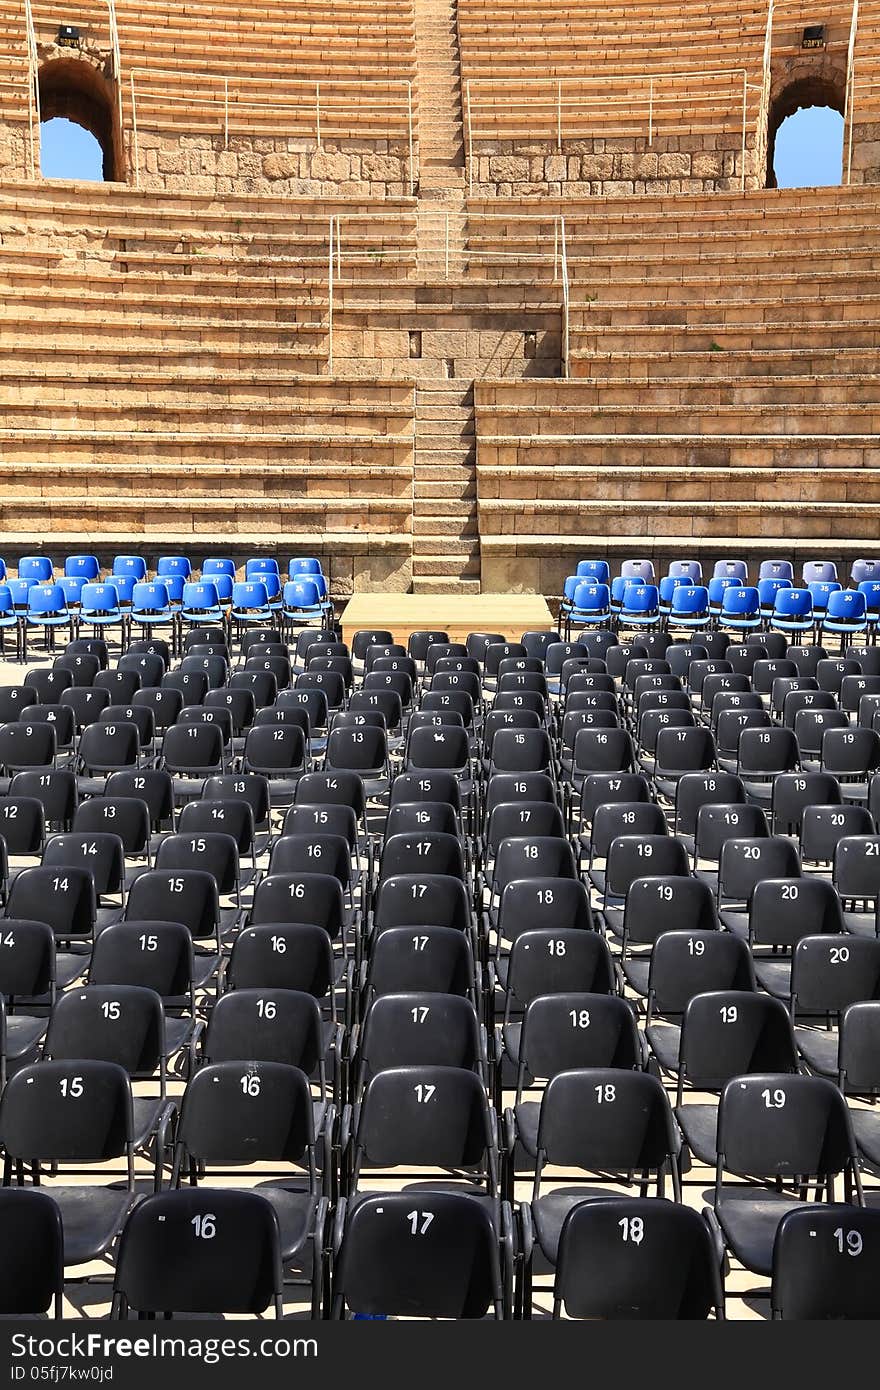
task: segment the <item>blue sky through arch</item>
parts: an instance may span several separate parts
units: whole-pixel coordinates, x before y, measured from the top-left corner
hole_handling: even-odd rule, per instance
[[[41,172],[45,178],[103,181],[103,153],[99,142],[84,128],[64,118],[57,117],[41,123]]]
[[[841,182],[843,147],[843,116],[829,107],[811,107],[797,111],[781,123],[776,134],[774,164],[777,187],[784,188],[835,185]]]

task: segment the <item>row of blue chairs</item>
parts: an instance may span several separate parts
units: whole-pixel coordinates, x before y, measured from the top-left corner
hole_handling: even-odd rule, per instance
[[[29,630],[44,631],[48,648],[55,630],[67,627],[72,637],[85,627],[96,635],[116,630],[123,648],[136,628],[144,637],[166,630],[176,651],[187,627],[216,624],[240,631],[247,626],[280,623],[287,629],[332,620],[333,609],[324,575],[311,572],[283,581],[277,572],[257,571],[258,577],[238,582],[224,572],[194,581],[177,574],[146,581],[119,574],[103,581],[86,581],[79,576],[31,583],[27,578],[8,579],[0,585],[0,644],[6,631],[15,630],[17,655],[26,660]]]
[[[751,631],[761,628],[795,634],[836,635],[842,640],[853,635],[867,635],[874,641],[880,619],[880,581],[866,581],[856,589],[844,589],[838,584],[798,588],[773,581],[761,581],[758,586],[728,585],[722,580],[712,580],[708,586],[681,583],[664,593],[664,587],[630,580],[616,604],[608,585],[585,580],[578,583],[565,619],[568,637],[577,629],[605,627],[616,621],[618,628],[648,629],[662,627],[699,631],[715,627],[737,631]]]
[[[184,555],[168,555],[158,557],[153,575],[158,579],[177,577],[187,581],[200,575],[203,579],[223,575],[234,579],[238,571],[235,561],[228,557],[210,557],[203,560],[200,567]],[[17,578],[35,583],[53,581],[56,577],[56,566],[50,557],[42,555],[21,557],[17,565]],[[76,554],[65,558],[62,577],[94,582],[102,577],[101,565],[96,555]],[[116,555],[107,577],[143,581],[151,576],[146,559],[139,555]],[[281,570],[277,559],[270,557],[252,557],[246,561],[244,579],[249,580],[272,574],[280,576]],[[321,561],[315,557],[293,557],[288,562],[287,577],[292,579],[305,575],[324,576]],[[9,579],[5,562],[0,558],[0,582]]]
[[[713,576],[703,584],[701,562],[683,560],[670,564],[670,572],[657,582],[652,562],[644,560],[625,561],[619,575],[610,580],[608,561],[581,561],[578,574],[567,579],[560,613],[569,637],[575,630],[601,627],[616,623],[618,627],[640,630],[664,627],[700,632],[715,627],[735,631],[774,630],[794,634],[837,635],[843,643],[847,637],[864,634],[874,641],[880,619],[880,562],[862,561],[853,566],[853,588],[843,589],[832,561],[814,561],[803,566],[803,584],[795,585],[791,562],[778,560],[764,562],[762,570],[776,569],[777,574],[763,573],[755,585],[748,584],[745,561],[724,560],[717,562]],[[870,568],[876,576],[856,578]]]
[[[575,574],[566,579],[566,586],[573,586],[578,580],[589,579],[601,583],[612,584],[610,562],[604,559],[586,559],[579,562]],[[800,582],[805,588],[813,583],[838,581],[837,564],[833,560],[820,559],[803,562]],[[655,564],[648,558],[630,558],[623,561],[615,580],[636,579],[646,583],[657,583]],[[748,561],[732,558],[722,558],[714,562],[711,579],[732,579],[746,586],[749,582]],[[700,584],[704,582],[702,561],[683,558],[669,562],[666,577]],[[792,585],[795,579],[794,566],[790,560],[777,558],[761,561],[757,580],[788,580]],[[854,587],[866,580],[880,580],[880,559],[859,558],[852,562],[849,580]]]

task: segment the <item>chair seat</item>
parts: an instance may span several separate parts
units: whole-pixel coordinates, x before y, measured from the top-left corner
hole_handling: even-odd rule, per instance
[[[518,1066],[522,1026],[521,1022],[512,1022],[504,1025],[502,1029],[502,1037],[505,1051],[514,1067]]]
[[[318,1198],[301,1187],[297,1187],[295,1181],[289,1182],[269,1181],[257,1184],[254,1189],[269,1200],[276,1212],[279,1223],[282,1259],[286,1264],[297,1258],[303,1250],[309,1238],[314,1233]]]
[[[836,1080],[838,1075],[838,1055],[839,1035],[836,1030],[825,1030],[802,1028],[795,1028],[794,1036],[796,1044],[800,1053],[812,1071]]]
[[[647,1040],[651,1050],[663,1070],[674,1073],[678,1071],[680,1050],[681,1030],[679,1026],[668,1024],[651,1024],[646,1031]]]
[[[124,1188],[80,1186],[56,1186],[52,1184],[43,1188],[59,1205],[62,1217],[65,1265],[81,1264],[100,1258],[107,1250],[121,1229],[129,1212],[140,1198]]]
[[[754,958],[754,967],[757,981],[764,990],[775,997],[787,1002],[791,994],[791,958],[775,960],[758,958]]]
[[[874,912],[847,912],[843,914],[845,928],[847,932],[853,935],[862,937],[873,938],[877,935],[876,924],[876,918]]]
[[[147,1145],[155,1132],[162,1112],[169,1107],[175,1108],[174,1103],[166,1098],[133,1096],[133,1127],[135,1148],[142,1149]]]
[[[605,1200],[618,1194],[598,1188],[585,1185],[581,1187],[560,1188],[531,1202],[531,1212],[537,1241],[542,1253],[551,1265],[556,1265],[559,1242],[564,1221],[572,1209],[586,1201]]]
[[[876,1109],[857,1109],[850,1106],[849,1114],[856,1145],[860,1153],[871,1165],[880,1168],[880,1112]]]
[[[529,1155],[533,1157],[537,1154],[537,1139],[540,1115],[540,1101],[523,1101],[516,1105],[514,1109],[518,1138],[522,1146]]]
[[[749,914],[747,909],[725,909],[719,912],[720,920],[725,929],[743,940],[748,940],[749,934]]]
[[[647,995],[650,967],[650,959],[627,959],[622,962],[623,974],[630,987],[643,997]]]
[[[734,1188],[722,1188],[722,1193],[715,1206],[715,1213],[724,1234],[726,1243],[736,1258],[752,1272],[766,1276],[771,1276],[773,1247],[777,1229],[784,1215],[789,1211],[802,1209],[805,1204],[796,1199],[771,1193],[755,1196],[753,1190],[746,1189],[741,1192]]]
[[[685,1142],[693,1155],[702,1162],[711,1166],[715,1165],[717,1155],[716,1151],[718,1107],[712,1103],[675,1106],[675,1114]]]
[[[35,1050],[46,1031],[48,1020],[24,1014],[8,1014],[6,1020],[6,1041],[5,1052],[7,1061],[19,1061]]]
[[[624,909],[624,903],[620,901],[607,904],[601,909],[599,915],[605,923],[606,929],[617,937],[622,938],[623,934]]]

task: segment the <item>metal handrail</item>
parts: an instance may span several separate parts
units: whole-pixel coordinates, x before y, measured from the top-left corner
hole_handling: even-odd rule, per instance
[[[549,124],[553,119],[555,130],[548,137],[555,140],[557,154],[562,152],[564,138],[585,138],[584,131],[564,129],[563,113],[575,111],[587,113],[598,107],[604,114],[616,107],[625,112],[626,134],[634,135],[633,124],[644,125],[649,145],[653,144],[657,128],[667,111],[679,122],[683,97],[681,90],[666,94],[660,89],[664,83],[711,78],[728,80],[731,85],[729,96],[736,94],[741,111],[741,184],[744,189],[749,92],[763,93],[763,85],[750,82],[747,68],[658,73],[636,77],[632,75],[600,74],[583,78],[536,77],[532,78],[480,78],[467,80],[465,94],[465,115],[467,124],[468,186],[472,190],[474,178],[474,142],[503,139],[503,132],[495,128],[481,131],[478,124],[480,110],[528,115],[531,127],[530,135],[535,139],[534,122],[543,116]],[[731,109],[717,83],[708,94],[696,91],[686,94],[689,105],[725,113]],[[529,89],[528,99],[521,102],[511,101],[504,90],[514,87],[518,90]],[[627,90],[620,92],[606,90],[609,84],[626,84]],[[616,132],[606,124],[598,134],[606,137]],[[543,98],[532,91],[536,88],[550,89],[550,94]],[[480,100],[480,87],[489,90],[490,96]],[[565,96],[567,88],[576,90],[571,100]],[[634,89],[642,91],[641,98],[634,97]]]
[[[560,229],[560,262],[562,293],[562,331],[561,358],[562,374],[565,379],[569,376],[569,325],[570,303],[570,286],[568,268],[565,218],[561,215],[559,219]]]
[[[858,0],[853,0],[853,5],[849,38],[847,52],[847,68],[845,110],[845,127],[847,131],[847,184],[851,183],[853,129],[855,46],[857,33],[859,5]]]
[[[28,59],[28,85],[30,168],[31,178],[36,180],[37,172],[36,142],[41,120],[38,69],[38,57],[33,14],[31,0],[24,0]]]
[[[224,141],[224,148],[228,148],[230,132],[240,116],[246,123],[308,113],[317,148],[321,149],[329,130],[345,121],[344,137],[351,138],[350,118],[356,114],[381,117],[387,127],[385,139],[399,137],[407,142],[407,162],[410,193],[413,197],[418,181],[417,155],[412,83],[409,79],[387,78],[372,83],[348,79],[317,80],[292,78],[287,82],[288,100],[264,99],[258,92],[268,86],[277,94],[278,84],[275,78],[250,77],[237,81],[226,74],[201,72],[200,79],[208,87],[204,93],[190,89],[183,94],[167,90],[154,80],[171,77],[182,80],[189,76],[177,69],[137,68],[130,71],[130,95],[133,125],[160,127],[164,124],[159,113],[171,107],[185,107],[194,124],[206,115],[216,120]],[[391,93],[381,98],[370,94],[370,87],[401,89],[401,98]],[[143,117],[151,107],[149,123]],[[139,173],[136,166],[135,177],[139,184]]]

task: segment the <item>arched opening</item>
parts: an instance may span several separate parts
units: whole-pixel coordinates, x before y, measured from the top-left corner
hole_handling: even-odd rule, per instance
[[[112,182],[121,178],[122,161],[111,86],[96,68],[81,59],[65,58],[45,64],[39,71],[41,138],[45,132],[50,153],[56,144],[56,136],[64,134],[67,123],[72,123],[90,136],[100,149],[100,172],[90,176]],[[91,177],[87,174],[59,172],[53,160],[51,173],[41,157],[44,176],[50,177]],[[85,155],[86,142],[79,140],[77,144]]]
[[[841,183],[842,169],[845,95],[836,82],[819,75],[794,81],[773,99],[770,105],[767,158],[767,187],[809,187]]]
[[[55,117],[42,121],[40,139],[41,173],[45,179],[71,179],[100,182],[104,180],[104,152],[98,141],[84,128],[65,118]]]

